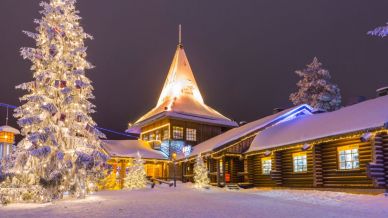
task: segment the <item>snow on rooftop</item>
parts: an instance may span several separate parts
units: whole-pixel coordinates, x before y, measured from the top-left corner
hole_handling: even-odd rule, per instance
[[[167,115],[163,112],[175,112],[185,114],[194,115],[203,119],[208,119],[209,124],[216,124],[221,123],[226,126],[231,127],[236,127],[238,124],[223,115],[205,104],[195,79],[185,52],[183,46],[179,45],[174,56],[174,58],[170,68],[163,88],[157,104],[154,108],[135,122],[134,126],[128,129],[127,132],[139,132],[139,126],[143,126],[156,118],[160,118],[160,116]]]
[[[362,130],[381,127],[388,122],[388,96],[383,96],[354,105],[346,107],[336,111],[311,115],[313,116],[305,116],[298,119],[294,119],[269,128],[257,135],[252,143],[248,152],[272,148],[279,146],[301,143],[322,138],[349,133]]]
[[[5,126],[1,126],[0,128],[0,132],[7,132],[16,134],[20,134],[20,131],[10,126],[6,126],[8,125]]]
[[[203,153],[209,152],[218,148],[228,143],[232,142],[241,138],[249,134],[256,132],[273,125],[277,123],[281,122],[303,111],[308,111],[304,113],[309,113],[313,110],[310,106],[306,105],[301,105],[288,109],[284,110],[280,112],[257,120],[246,124],[240,127],[232,129],[220,135],[214,137],[193,147],[193,152],[187,157],[191,157]]]
[[[103,149],[112,157],[128,157],[132,158],[137,156],[137,152],[139,152],[142,157],[142,158],[149,159],[166,159],[162,152],[152,149],[150,145],[146,142],[141,140],[105,140],[102,146]]]

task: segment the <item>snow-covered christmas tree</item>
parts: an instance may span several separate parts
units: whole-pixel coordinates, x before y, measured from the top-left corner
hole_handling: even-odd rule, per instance
[[[196,159],[196,162],[194,166],[194,179],[195,187],[200,189],[201,188],[208,188],[209,186],[209,181],[210,183],[208,176],[208,171],[206,166],[201,155],[202,154],[199,154]]]
[[[89,188],[93,188],[105,160],[105,156],[100,151],[101,139],[104,135],[98,130],[90,114],[94,112],[94,105],[89,101],[93,98],[91,81],[85,76],[85,71],[93,67],[86,59],[86,48],[84,44],[84,40],[92,37],[84,32],[80,24],[80,18],[75,7],[76,0],[52,0],[48,2],[41,2],[43,18],[34,21],[38,24],[37,33],[24,32],[36,41],[36,48],[21,48],[21,55],[32,62],[33,81],[22,84],[16,87],[29,92],[20,99],[24,104],[15,110],[15,115],[21,128],[24,138],[17,146],[17,150],[12,157],[13,166],[8,172],[7,180],[1,184],[1,194],[6,202],[20,201],[44,202],[62,198],[64,194],[68,193],[75,197],[84,197]]]
[[[141,189],[146,187],[147,185],[147,181],[145,168],[143,159],[142,159],[140,154],[138,151],[137,156],[134,160],[132,165],[129,168],[128,174],[124,180],[124,188],[127,189],[133,190],[134,189]]]
[[[296,71],[295,73],[302,78],[297,84],[298,91],[290,95],[290,99],[294,105],[307,104],[317,109],[328,111],[331,111],[339,109],[341,105],[341,97],[340,90],[337,85],[334,84],[330,81],[331,77],[329,71],[321,67],[323,66],[315,56],[312,63],[307,65],[306,69]]]

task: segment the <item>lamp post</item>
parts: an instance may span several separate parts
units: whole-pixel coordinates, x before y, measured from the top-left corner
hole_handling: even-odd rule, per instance
[[[175,151],[172,155],[173,165],[173,175],[174,183],[174,187],[176,187],[176,157],[177,155]]]

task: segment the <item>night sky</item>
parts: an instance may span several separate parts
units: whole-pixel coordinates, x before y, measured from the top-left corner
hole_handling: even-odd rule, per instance
[[[232,119],[250,121],[272,113],[274,107],[290,107],[289,94],[295,90],[298,78],[293,71],[304,68],[316,55],[331,73],[333,80],[341,89],[345,106],[348,98],[362,95],[370,98],[374,97],[376,88],[388,85],[388,39],[375,38],[366,35],[366,31],[385,24],[388,20],[388,0],[351,0],[331,1],[323,0],[269,1],[247,0],[243,1],[227,0],[154,0],[150,1],[114,0],[80,0],[77,5],[83,19],[82,24],[86,31],[96,38],[92,41],[87,41],[88,51],[88,59],[97,67],[87,73],[94,83],[97,111],[94,117],[99,126],[124,131],[128,121],[134,121],[150,109],[156,104],[176,48],[178,38],[177,27],[180,22],[183,26],[183,41],[189,60],[206,103]],[[34,46],[34,41],[22,34],[22,30],[34,31],[35,26],[33,19],[40,18],[39,0],[0,0],[0,74],[0,102],[19,105],[19,97],[24,93],[13,89],[15,85],[31,80],[32,74],[29,70],[30,62],[22,59],[19,54],[19,48],[23,46]],[[4,121],[5,109],[0,109],[0,119]]]

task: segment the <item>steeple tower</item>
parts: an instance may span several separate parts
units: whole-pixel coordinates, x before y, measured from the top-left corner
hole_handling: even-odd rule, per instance
[[[235,122],[229,119],[210,107],[206,105],[200,91],[184,49],[182,42],[182,26],[179,25],[178,45],[166,79],[157,103],[155,107],[135,122],[127,131],[134,133],[141,133],[140,129],[159,119],[163,119],[163,117],[170,117],[188,120],[199,120],[203,123],[220,126],[228,128],[238,126]]]

